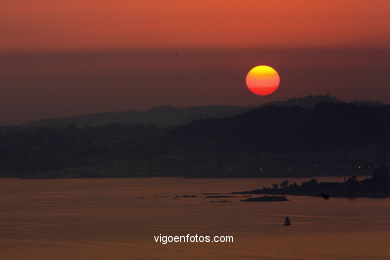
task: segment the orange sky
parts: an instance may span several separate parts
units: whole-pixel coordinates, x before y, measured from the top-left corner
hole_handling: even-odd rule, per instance
[[[248,105],[314,94],[330,94],[345,100],[369,100],[390,102],[390,33],[390,0],[144,0],[0,0],[0,125],[20,123],[48,117],[71,116],[95,112],[119,111],[133,108],[144,109],[160,105],[192,106],[201,105]],[[261,64],[270,65],[278,71],[281,78],[281,85],[275,93],[266,97],[255,96],[245,87],[245,77],[250,68]]]
[[[53,49],[92,49],[131,48],[140,47],[144,48],[185,47],[251,47],[287,46],[306,47],[331,46],[384,47],[390,45],[390,20],[388,16],[390,12],[390,1],[386,0],[267,0],[146,0],[139,1],[129,0],[112,0],[108,1],[90,0],[0,0],[0,51],[12,50]]]

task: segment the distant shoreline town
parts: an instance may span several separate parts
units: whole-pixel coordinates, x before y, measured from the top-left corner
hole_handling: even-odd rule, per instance
[[[169,177],[202,178],[258,178],[330,176],[360,176],[369,175],[372,170],[382,165],[390,165],[390,105],[370,102],[342,102],[330,96],[308,96],[306,97],[272,103],[256,107],[227,107],[219,106],[176,108],[171,106],[161,107],[142,112],[131,111],[120,113],[95,114],[81,117],[45,120],[18,126],[0,127],[0,177],[39,178],[101,178],[124,177]]]

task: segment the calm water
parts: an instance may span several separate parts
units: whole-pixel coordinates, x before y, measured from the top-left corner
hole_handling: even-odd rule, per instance
[[[225,193],[258,188],[283,181],[272,179],[198,179],[165,178],[139,178],[135,179],[88,179],[34,180],[0,179],[0,259],[95,259],[288,259],[390,259],[390,199],[331,199],[327,201],[319,198],[290,196],[288,202],[274,202],[256,203],[240,202],[241,197],[225,199],[230,203],[210,203],[210,199],[203,197],[173,199],[169,196],[214,192]],[[153,236],[161,233],[171,235],[184,234],[221,235],[233,235],[235,240],[234,244],[175,244],[163,245],[154,243]],[[286,215],[290,216],[293,225],[287,228],[282,225]]]

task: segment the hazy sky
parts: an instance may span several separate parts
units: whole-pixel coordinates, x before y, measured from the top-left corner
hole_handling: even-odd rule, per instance
[[[390,72],[390,33],[390,1],[386,0],[317,0],[239,0],[146,0],[142,1],[122,0],[99,1],[85,0],[0,0],[0,124],[18,123],[45,117],[72,115],[102,111],[115,111],[133,108],[147,108],[158,105],[259,104],[267,101],[311,94],[332,94],[346,100],[367,99],[390,102]],[[244,84],[245,73],[253,66],[262,64],[272,65],[281,73],[281,86],[278,92],[267,98],[256,97],[247,91]]]
[[[258,0],[147,0],[140,1],[130,0],[112,0],[108,1],[94,0],[0,0],[1,39],[0,49],[51,49],[74,48],[153,47],[212,46],[219,47],[234,46],[238,47],[255,46],[306,46],[388,46],[390,42],[389,28],[390,22],[388,18],[390,7],[390,1],[384,0]]]

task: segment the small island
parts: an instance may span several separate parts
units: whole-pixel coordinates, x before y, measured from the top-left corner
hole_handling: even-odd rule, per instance
[[[247,202],[270,202],[283,201],[287,201],[289,200],[285,197],[287,196],[259,196],[261,197],[248,198],[240,201]]]
[[[366,197],[373,198],[383,198],[390,197],[390,177],[388,167],[382,167],[374,170],[371,177],[360,181],[359,182],[354,175],[343,182],[319,182],[315,179],[310,180],[299,185],[295,183],[289,184],[289,182],[285,181],[280,184],[273,184],[273,187],[239,192],[234,192],[231,194],[261,194],[284,195],[313,196],[320,196],[327,200],[331,197],[348,198]]]

